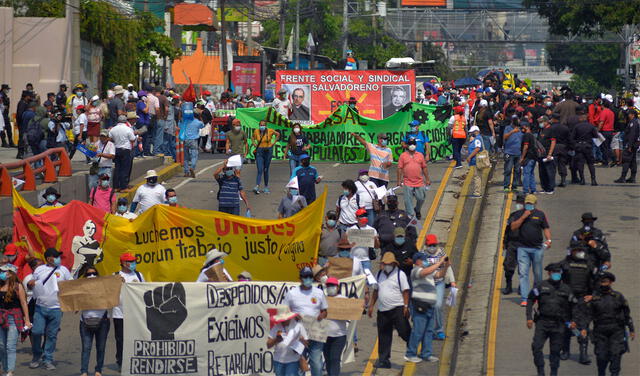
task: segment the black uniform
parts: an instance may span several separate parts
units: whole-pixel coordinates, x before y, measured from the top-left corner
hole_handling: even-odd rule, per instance
[[[376,230],[378,232],[381,248],[393,243],[394,239],[394,233],[395,228],[400,227],[405,228],[406,234],[406,243],[410,242],[415,243],[417,236],[417,232],[414,226],[409,226],[410,218],[405,211],[396,208],[395,210],[386,210],[377,215],[376,216],[373,226]]]
[[[57,106],[61,109],[66,109],[67,96],[65,91],[60,90],[56,95],[55,100]]]
[[[24,155],[27,151],[27,143],[25,142],[26,128],[25,124],[22,120],[22,116],[27,109],[29,104],[26,100],[22,99],[18,103],[16,113],[16,123],[18,126],[18,131],[19,135],[18,142],[18,153],[15,159],[22,159]]]
[[[551,375],[557,375],[557,371],[559,367],[560,353],[562,347],[566,323],[571,321],[572,315],[572,308],[571,303],[575,302],[571,289],[561,281],[555,282],[549,279],[535,284],[533,289],[529,292],[526,310],[526,319],[535,321],[535,332],[532,344],[532,350],[535,364],[538,370],[538,375],[544,375],[544,358],[542,350],[548,337],[550,344],[550,357]],[[538,311],[534,319],[533,315],[533,304],[538,301]]]
[[[624,132],[622,158],[622,171],[620,179],[615,182],[624,182],[628,171],[632,171],[630,177],[626,182],[635,182],[635,179],[637,171],[637,166],[636,153],[638,146],[640,135],[640,121],[635,117],[627,126]]]
[[[561,178],[561,182],[558,186],[563,188],[566,184],[567,168],[571,159],[569,155],[570,133],[568,126],[558,122],[551,125],[553,133],[556,139],[556,143],[553,154],[556,164],[558,172]]]
[[[633,322],[630,316],[630,310],[627,301],[621,293],[609,289],[608,291],[600,290],[594,292],[591,302],[581,304],[581,308],[576,313],[577,319],[581,327],[587,327],[590,321],[594,321],[593,331],[594,351],[596,355],[598,368],[598,375],[604,376],[609,362],[611,375],[619,375],[621,368],[621,357],[626,348],[625,343],[625,325],[630,332],[634,332]]]
[[[608,248],[606,238],[601,230],[597,228],[589,226],[583,226],[573,232],[571,242],[581,242],[587,249],[587,257],[596,268],[601,269],[603,262],[611,262],[611,255]],[[596,247],[592,247],[588,244],[590,240],[594,240],[596,243]]]
[[[521,212],[518,209],[510,214],[508,221],[504,230],[503,244],[504,256],[503,266],[505,274],[506,286],[504,292],[506,294],[510,294],[512,290],[512,279],[517,266],[517,249],[519,246],[518,240],[519,230],[511,230],[511,223],[520,217],[513,214]]]
[[[584,163],[586,162],[589,169],[592,182],[592,185],[596,184],[596,176],[594,164],[594,158],[592,148],[593,143],[592,139],[598,137],[598,133],[595,127],[586,120],[575,125],[570,134],[570,140],[572,148],[575,152],[575,167],[580,178],[580,184],[585,185],[584,174]]]
[[[11,146],[15,146],[13,141],[12,130],[9,114],[10,102],[9,96],[4,91],[0,91],[0,101],[4,107],[1,115],[3,118],[5,126],[4,130],[0,133],[0,137],[3,147]]]
[[[553,192],[555,188],[555,184],[556,164],[555,159],[543,161],[546,159],[551,147],[552,142],[556,140],[554,129],[551,125],[540,130],[538,138],[540,142],[544,147],[547,155],[544,155],[538,162],[540,184],[544,192]]]
[[[569,254],[561,263],[563,272],[562,277],[563,282],[571,288],[573,294],[576,298],[578,302],[583,300],[584,296],[591,294],[594,287],[595,274],[597,269],[593,263],[587,257],[579,258]],[[581,336],[577,338],[580,348],[580,363],[585,364],[591,364],[587,353],[588,347],[588,337]],[[572,331],[566,330],[565,332],[563,346],[561,353],[561,359],[568,359],[570,352],[570,346]],[[578,330],[583,329],[587,329],[587,327],[578,327]]]

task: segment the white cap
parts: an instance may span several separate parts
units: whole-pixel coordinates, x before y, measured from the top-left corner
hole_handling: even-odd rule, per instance
[[[290,188],[299,189],[298,178],[296,175],[295,177],[290,180],[286,186],[286,188]]]
[[[605,99],[610,102],[613,102],[613,96],[610,94],[606,94],[608,95],[605,95],[604,99]]]
[[[145,179],[146,179],[154,177],[158,177],[158,176],[155,170],[149,170],[146,172]]]
[[[469,129],[469,133],[478,132],[480,131],[479,127],[475,125],[473,126]]]
[[[487,107],[488,105],[488,104],[487,100],[483,99],[481,101],[480,99],[479,106],[482,107]]]
[[[99,96],[98,95],[94,95],[91,99],[90,101],[92,102],[95,101],[99,100]]]
[[[242,165],[242,158],[240,154],[236,154],[238,155],[234,155],[229,158],[228,158],[226,167],[241,167]]]

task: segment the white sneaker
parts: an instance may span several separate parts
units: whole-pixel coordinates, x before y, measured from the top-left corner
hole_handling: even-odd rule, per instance
[[[30,361],[29,368],[33,369],[38,368],[39,368],[41,364],[40,361],[32,361],[31,363]]]
[[[405,354],[404,359],[405,361],[415,363],[419,363],[423,360],[422,359],[416,356],[411,357],[407,357]]]
[[[56,370],[56,366],[52,363],[50,363],[46,362],[45,364],[44,362],[44,368],[47,370]]]
[[[438,362],[439,360],[440,359],[434,356],[430,356],[426,359],[423,359],[429,362]]]

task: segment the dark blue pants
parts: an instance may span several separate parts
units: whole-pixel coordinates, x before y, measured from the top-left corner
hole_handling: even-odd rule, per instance
[[[114,160],[115,167],[113,173],[113,189],[126,189],[129,182],[129,179],[132,161],[132,154],[130,149],[117,148]]]
[[[456,162],[456,166],[460,166],[462,165],[461,160],[461,151],[463,144],[464,146],[465,139],[461,138],[452,138],[453,153],[453,157]]]
[[[95,337],[96,347],[96,363],[95,372],[102,372],[102,368],[104,363],[104,359],[107,337],[110,327],[110,323],[108,318],[103,318],[100,324],[100,327],[96,330],[90,330],[85,326],[84,322],[80,321],[80,333],[82,346],[81,363],[81,373],[88,373],[89,363],[93,340]]]

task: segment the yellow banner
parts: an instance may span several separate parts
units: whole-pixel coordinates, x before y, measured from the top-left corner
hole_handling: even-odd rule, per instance
[[[126,251],[135,254],[138,265],[137,270],[142,273],[147,281],[160,282],[178,281],[183,282],[196,281],[204,262],[206,253],[214,248],[228,254],[223,264],[234,279],[241,271],[248,270],[256,281],[298,281],[298,272],[302,267],[312,265],[316,260],[326,197],[326,190],[315,202],[292,217],[278,220],[266,220],[241,217],[215,211],[171,207],[164,205],[156,205],[131,222],[121,217],[109,215],[105,227],[105,240],[102,246],[105,258],[97,266],[103,275],[116,272],[120,269],[119,256]]]

